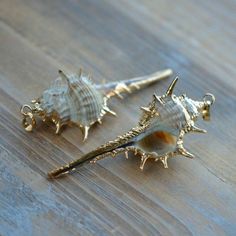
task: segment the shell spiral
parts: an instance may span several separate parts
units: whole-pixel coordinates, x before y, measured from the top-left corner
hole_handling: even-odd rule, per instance
[[[54,119],[60,120],[61,124],[65,124],[71,122],[76,124],[82,127],[90,126],[100,119],[101,119],[104,114],[103,109],[106,105],[106,100],[103,95],[103,94],[96,90],[93,84],[87,76],[83,75],[72,74],[72,75],[66,77],[63,75],[55,80],[49,89],[45,90],[40,100],[41,107],[45,112],[45,117],[54,117]]]

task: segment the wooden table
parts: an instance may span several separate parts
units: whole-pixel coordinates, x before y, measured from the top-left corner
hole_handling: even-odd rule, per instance
[[[207,1],[203,0],[196,1],[182,0],[176,2],[169,0],[128,0],[113,1],[107,0],[49,0],[1,0],[0,5],[0,173],[0,235],[7,235],[236,235],[236,128],[235,124],[236,114],[236,72],[235,59],[236,51],[235,12],[236,2],[228,0]],[[127,160],[122,156],[116,159],[107,158],[95,165],[84,166],[76,173],[65,178],[51,182],[46,179],[46,173],[53,168],[79,157],[84,153],[126,131],[137,123],[140,113],[139,106],[147,104],[154,92],[160,95],[164,92],[171,80],[163,81],[129,97],[124,101],[114,99],[110,106],[119,114],[119,118],[106,117],[103,125],[91,129],[89,141],[83,144],[80,131],[77,127],[67,128],[60,136],[54,135],[54,126],[41,125],[34,133],[26,133],[21,126],[20,105],[28,102],[39,95],[57,76],[58,68],[67,72],[76,71],[80,67],[93,74],[93,81],[115,80],[148,74],[160,69],[172,68],[181,79],[178,83],[175,92],[179,94],[186,92],[191,98],[200,99],[207,92],[213,93],[217,99],[212,111],[212,119],[210,123],[199,122],[199,126],[208,129],[208,135],[189,135],[186,139],[186,147],[197,155],[195,159],[177,158],[169,160],[169,169],[164,169],[160,163],[148,163],[142,173],[138,168],[139,160],[134,157]]]

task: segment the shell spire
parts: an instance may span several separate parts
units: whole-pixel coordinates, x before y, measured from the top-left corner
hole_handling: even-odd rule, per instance
[[[130,151],[136,156],[140,156],[141,159],[140,168],[142,171],[148,159],[153,159],[162,163],[166,169],[168,166],[168,159],[180,155],[189,158],[194,158],[193,154],[186,150],[183,144],[184,135],[191,132],[205,133],[206,131],[195,126],[194,123],[201,114],[204,120],[206,110],[206,106],[209,112],[209,106],[213,104],[214,98],[212,94],[209,100],[204,96],[203,101],[195,101],[185,96],[177,96],[172,93],[177,81],[177,77],[169,87],[166,93],[162,96],[153,95],[152,101],[145,107],[141,107],[143,113],[137,126],[112,141],[108,142],[94,150],[84,155],[80,158],[66,165],[52,171],[48,175],[49,178],[55,178],[61,175],[66,174],[84,164],[89,162],[94,163],[106,157],[110,156],[114,157],[121,153],[124,153],[127,159]]]

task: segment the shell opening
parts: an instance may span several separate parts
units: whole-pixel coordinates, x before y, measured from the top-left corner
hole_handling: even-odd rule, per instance
[[[155,153],[158,155],[164,155],[174,151],[176,147],[177,143],[177,137],[170,133],[166,131],[157,131],[153,133],[146,136],[137,142],[135,145],[136,146],[144,152],[147,153]]]

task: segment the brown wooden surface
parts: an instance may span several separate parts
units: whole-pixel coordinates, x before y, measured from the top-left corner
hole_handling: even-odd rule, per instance
[[[235,1],[225,0],[174,1],[168,0],[148,1],[128,0],[113,1],[81,0],[0,0],[0,235],[176,235],[236,235],[236,140],[235,136],[236,102],[236,73],[235,60],[236,50],[235,13],[236,5]],[[172,79],[168,79],[127,98],[126,102],[113,100],[111,107],[119,114],[119,118],[106,117],[103,126],[97,126],[91,130],[88,142],[82,144],[80,130],[74,127],[65,129],[61,136],[55,136],[53,127],[42,125],[34,133],[28,134],[21,128],[19,109],[20,105],[39,95],[57,75],[58,68],[68,72],[77,70],[81,66],[88,72],[92,72],[94,81],[113,80],[144,75],[170,66],[181,78],[175,91],[178,94],[185,92],[192,98],[201,98],[206,91],[215,94],[217,101],[212,111],[212,119],[210,123],[199,122],[199,126],[208,129],[208,135],[189,135],[186,139],[186,145],[197,157],[193,160],[178,158],[169,161],[169,169],[164,169],[160,163],[148,163],[144,171],[140,171],[138,167],[139,160],[134,157],[127,160],[122,156],[116,159],[108,158],[96,164],[83,167],[75,174],[53,182],[47,181],[45,177],[48,171],[75,158],[124,132],[136,124],[140,113],[139,106],[148,104],[152,93],[162,94]]]

